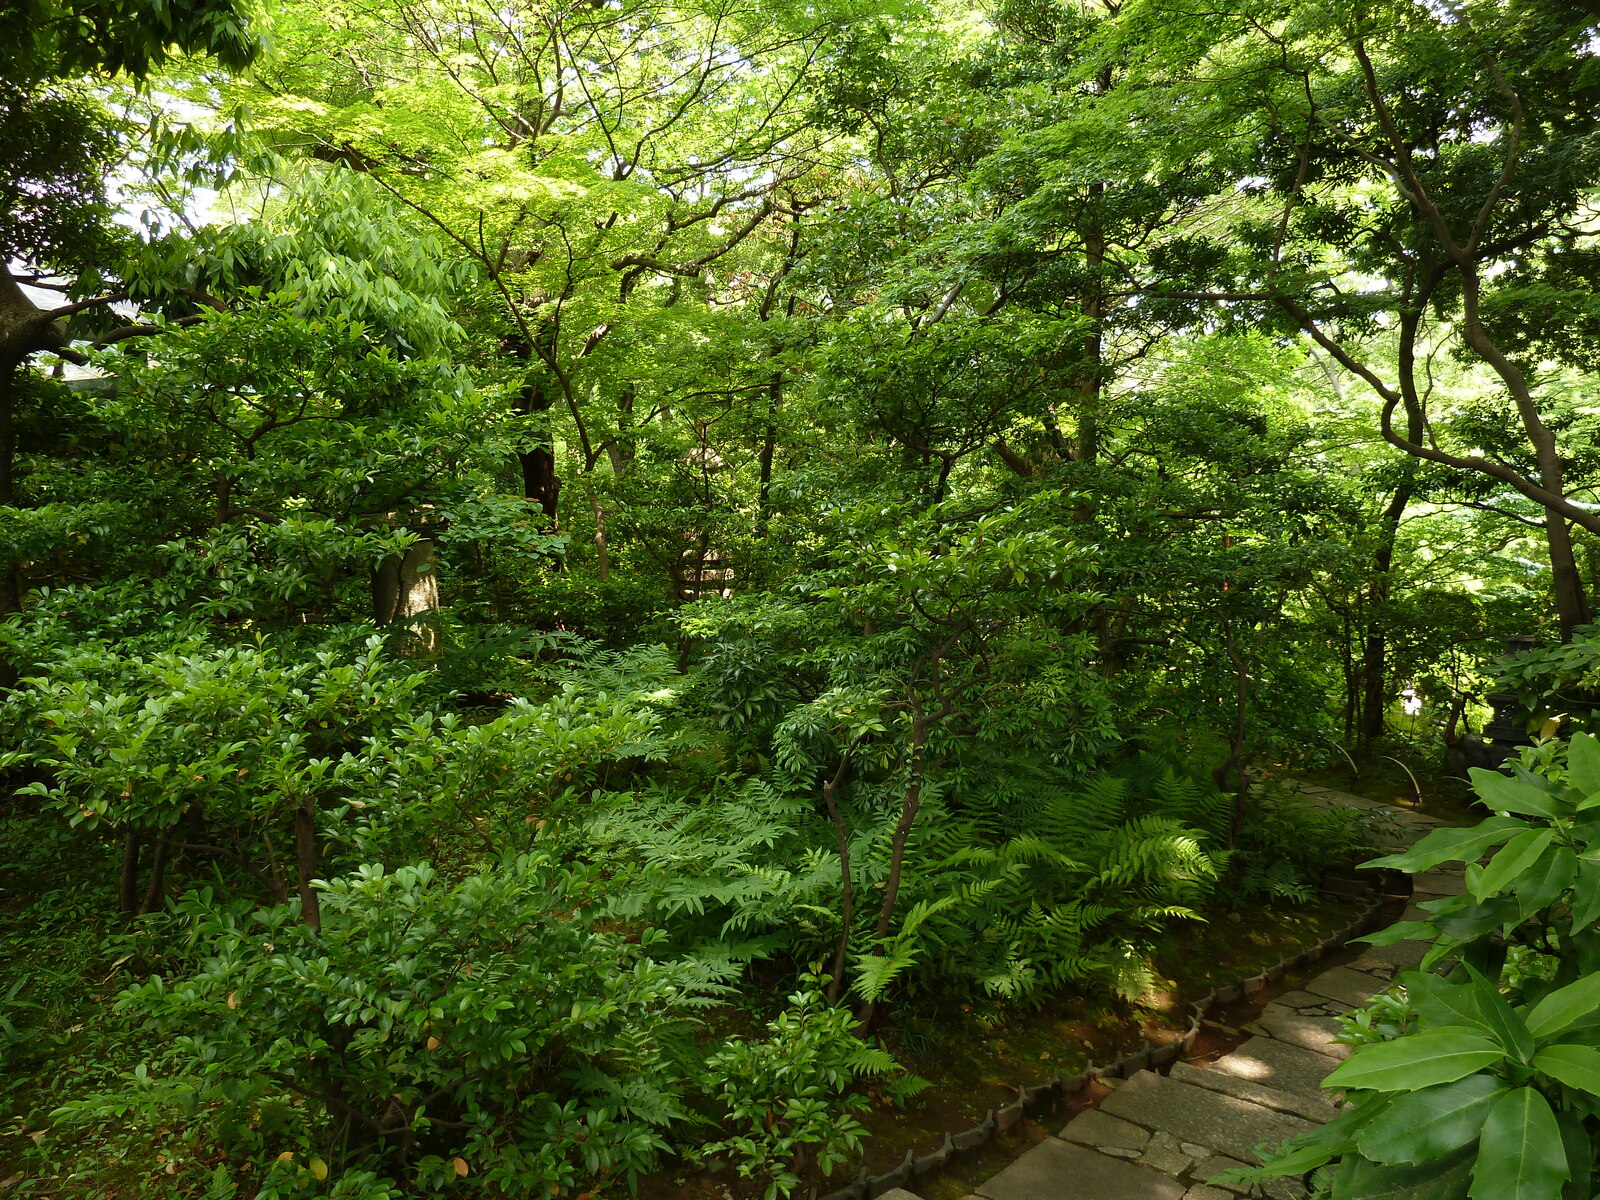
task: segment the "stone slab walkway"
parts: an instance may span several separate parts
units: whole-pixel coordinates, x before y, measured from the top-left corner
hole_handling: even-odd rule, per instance
[[[1420,962],[1426,943],[1407,942],[1366,951],[1354,962],[1325,970],[1298,990],[1279,995],[1244,1030],[1250,1039],[1209,1065],[1177,1063],[1167,1077],[1145,1070],[1122,1082],[1097,1108],[1078,1113],[1056,1136],[1036,1145],[982,1185],[966,1200],[1236,1200],[1242,1194],[1285,1200],[1305,1195],[1297,1181],[1281,1180],[1249,1192],[1208,1182],[1226,1170],[1257,1161],[1255,1150],[1308,1131],[1335,1114],[1331,1096],[1318,1085],[1350,1051],[1333,1040],[1337,1016],[1387,988],[1394,973]],[[1303,791],[1313,803],[1386,810],[1392,821],[1382,840],[1398,849],[1410,845],[1442,821],[1347,793],[1308,787]],[[1461,875],[1441,871],[1417,880],[1418,899],[1461,890]],[[911,1193],[896,1190],[886,1200],[917,1200]]]

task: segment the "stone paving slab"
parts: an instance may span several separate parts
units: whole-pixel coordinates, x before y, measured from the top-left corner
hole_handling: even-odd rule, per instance
[[[1225,1184],[1209,1185],[1208,1181],[1227,1171],[1245,1167],[1247,1164],[1235,1159],[1224,1156],[1213,1156],[1199,1162],[1193,1172],[1196,1179],[1207,1182],[1209,1186],[1220,1187],[1229,1192],[1244,1194],[1244,1189],[1236,1185],[1224,1185]]]
[[[1345,966],[1339,966],[1323,972],[1306,983],[1304,991],[1324,996],[1350,1007],[1364,1005],[1374,992],[1384,990],[1384,983],[1374,977]]]
[[[1319,1008],[1328,1002],[1326,997],[1312,994],[1303,990],[1294,990],[1275,996],[1275,1002],[1294,1009]]]
[[[1030,1149],[1008,1167],[981,1185],[978,1193],[989,1200],[1181,1200],[1188,1189],[1174,1179],[1141,1166],[1103,1155],[1083,1146],[1048,1139]]]
[[[1269,1004],[1259,1019],[1244,1026],[1246,1032],[1269,1037],[1339,1059],[1348,1058],[1351,1048],[1334,1040],[1339,1027],[1335,1018],[1328,1016],[1303,1015],[1293,1010]]]
[[[1264,1142],[1273,1145],[1316,1128],[1314,1122],[1141,1070],[1101,1104],[1102,1109],[1137,1124],[1170,1133],[1180,1139],[1252,1162],[1256,1145]]]
[[[1413,894],[1429,898],[1450,895],[1461,895],[1466,893],[1466,886],[1464,878],[1461,874],[1431,871],[1412,876]]]
[[[1406,940],[1386,946],[1368,946],[1351,965],[1354,970],[1371,971],[1386,966],[1397,970],[1414,968],[1419,965],[1431,945],[1425,941]]]
[[[1273,1038],[1257,1036],[1211,1064],[1212,1070],[1285,1093],[1320,1097],[1326,1095],[1320,1087],[1321,1081],[1338,1065],[1338,1059]]]
[[[1087,1109],[1076,1116],[1066,1126],[1060,1135],[1063,1139],[1095,1147],[1104,1150],[1122,1150],[1133,1156],[1142,1153],[1150,1139],[1149,1130],[1107,1114],[1099,1109]]]
[[[1289,1092],[1222,1071],[1200,1068],[1188,1063],[1181,1062],[1174,1064],[1169,1078],[1232,1096],[1255,1104],[1300,1116],[1321,1123],[1332,1119],[1338,1112],[1330,1096],[1320,1089]]]

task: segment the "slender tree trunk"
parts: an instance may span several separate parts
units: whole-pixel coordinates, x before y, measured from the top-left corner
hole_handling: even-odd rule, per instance
[[[1384,734],[1388,677],[1387,666],[1387,607],[1392,594],[1391,574],[1401,520],[1415,493],[1416,459],[1408,459],[1403,465],[1402,478],[1384,511],[1380,525],[1379,542],[1373,559],[1373,576],[1367,590],[1367,620],[1363,638],[1362,673],[1363,693],[1357,751],[1364,757],[1370,755],[1372,743]]]
[[[823,792],[826,809],[835,830],[840,859],[842,892],[841,907],[841,931],[835,952],[827,995],[830,1002],[837,1002],[843,993],[847,956],[854,911],[854,881],[849,849],[849,831],[837,807],[837,792],[848,774],[851,745],[841,757],[834,776],[824,784]]]
[[[769,416],[761,448],[758,454],[759,474],[757,516],[759,533],[765,535],[771,508],[771,486],[773,465],[778,431],[777,417],[782,401],[783,374],[777,371],[772,377],[769,387]]]
[[[302,922],[313,928],[320,928],[320,908],[318,895],[312,883],[318,872],[318,852],[314,806],[310,800],[304,800],[295,812],[296,862],[297,886],[302,905]]]
[[[937,715],[921,713],[913,721],[907,765],[907,785],[903,796],[901,813],[891,838],[891,855],[884,893],[875,926],[872,953],[881,957],[896,906],[903,873],[905,846],[920,810],[925,750],[931,726],[949,712],[950,706],[948,701]],[[858,1033],[870,1028],[876,1014],[876,1001],[868,1000],[857,1011]]]
[[[1233,849],[1242,830],[1248,783],[1247,775],[1242,767],[1247,743],[1249,700],[1249,674],[1247,660],[1239,654],[1230,619],[1224,618],[1223,625],[1225,650],[1235,669],[1235,718],[1230,740],[1229,756],[1213,771],[1213,780],[1220,791],[1227,792],[1230,775],[1238,768],[1238,786],[1235,792],[1227,845],[1227,849]]]
[[[15,462],[15,409],[22,358],[0,357],[0,507],[13,507],[16,503]],[[0,561],[0,621],[23,611],[23,582],[15,563],[5,559]],[[21,666],[0,655],[0,692],[15,687],[21,671]]]
[[[609,579],[610,571],[609,549],[607,541],[606,520],[605,511],[598,495],[593,489],[589,488],[589,495],[594,521],[595,530],[593,537],[597,558],[597,576],[602,581]]]
[[[156,910],[163,898],[165,879],[165,870],[171,847],[170,841],[180,822],[174,821],[154,842],[149,881],[143,896],[137,907],[137,915],[141,916]]]
[[[125,827],[123,831],[121,862],[119,874],[118,897],[119,911],[126,913],[135,913],[139,906],[138,878],[141,852],[141,836],[131,827]]]
[[[1097,183],[1090,186],[1091,223],[1084,236],[1084,266],[1088,289],[1080,307],[1089,326],[1082,342],[1083,359],[1075,386],[1078,396],[1073,458],[1080,463],[1093,463],[1098,460],[1100,445],[1100,414],[1104,381],[1103,363],[1104,345],[1104,312],[1102,272],[1105,266],[1107,245],[1098,210],[1105,193],[1105,185]],[[1110,81],[1108,70],[1101,79],[1102,91],[1109,90]]]

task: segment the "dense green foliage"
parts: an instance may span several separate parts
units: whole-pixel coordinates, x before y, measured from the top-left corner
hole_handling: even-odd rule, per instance
[[[867,1094],[904,1103],[923,1085],[888,1050],[965,1006],[1037,1006],[1068,993],[1128,1007],[1155,994],[1155,942],[1231,907],[1313,899],[1324,869],[1361,851],[1361,829],[1256,787],[1272,773],[1394,761],[1437,774],[1498,686],[1545,732],[1594,722],[1594,193],[1600,162],[1596,16],[1568,0],[1005,2],[971,12],[920,0],[284,3],[73,1],[0,6],[0,1135],[0,1172],[66,1196],[621,1195],[653,1171],[701,1165],[770,1200],[815,1184],[859,1150]],[[1424,1041],[1458,993],[1492,1024],[1450,1080],[1473,1119],[1532,1089],[1571,1148],[1595,1134],[1570,1025],[1535,1020],[1544,990],[1591,987],[1587,779],[1544,747],[1545,780],[1479,775],[1501,854],[1429,928],[1477,974],[1413,988]],[[1418,1163],[1347,1121],[1316,1152]],[[1532,923],[1559,910],[1560,959]],[[1496,663],[1512,633],[1550,644]]]

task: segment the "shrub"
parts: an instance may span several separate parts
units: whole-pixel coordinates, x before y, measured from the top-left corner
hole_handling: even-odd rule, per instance
[[[658,1162],[671,1130],[691,1119],[684,1099],[694,1080],[696,1011],[718,995],[719,969],[691,960],[655,961],[648,931],[635,940],[598,928],[589,913],[589,877],[529,854],[450,885],[424,864],[387,872],[373,865],[324,884],[321,932],[299,923],[291,905],[252,911],[195,893],[177,905],[189,937],[204,948],[200,962],[181,977],[156,976],[125,991],[119,1005],[171,1040],[165,1064],[135,1073],[121,1088],[66,1105],[57,1119],[76,1124],[137,1119],[202,1127],[231,1158],[246,1158],[261,1175],[261,1196],[288,1195],[333,1177],[353,1195],[379,1195],[390,1179],[430,1192],[452,1182],[491,1195],[562,1195],[610,1179],[631,1182]]]

